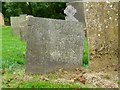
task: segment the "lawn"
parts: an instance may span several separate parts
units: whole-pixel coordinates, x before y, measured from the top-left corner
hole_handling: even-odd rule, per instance
[[[25,63],[25,57],[26,43],[22,41],[20,41],[20,37],[18,37],[12,36],[11,29],[11,27],[3,27],[2,30],[2,67],[3,69],[8,68],[10,69],[19,64],[20,65],[24,65]]]
[[[11,29],[12,28],[8,26],[4,26],[4,28],[3,26],[1,31],[0,29],[0,34],[2,34],[2,39],[0,39],[2,42],[2,49],[0,49],[0,53],[2,50],[2,56],[1,55],[0,57],[2,57],[2,63],[2,67],[1,66],[0,68],[2,68],[3,82],[2,84],[3,84],[2,86],[3,88],[10,87],[28,88],[34,87],[43,88],[78,88],[83,87],[81,88],[88,87],[87,85],[83,85],[75,83],[74,84],[66,83],[54,83],[49,80],[45,81],[43,81],[39,80],[41,75],[29,75],[25,73],[25,62],[26,64],[25,55],[26,47],[26,43],[25,41],[21,41],[20,38],[21,37],[12,36]],[[88,64],[88,55],[87,42],[87,38],[85,38],[85,45],[83,60],[83,66],[87,66]],[[56,79],[57,77],[56,75],[52,74],[52,79]]]

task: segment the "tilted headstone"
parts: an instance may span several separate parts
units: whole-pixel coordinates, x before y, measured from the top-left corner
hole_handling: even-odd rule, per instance
[[[90,69],[96,71],[108,71],[112,72],[113,70],[117,70],[118,62],[118,3],[116,2],[112,2],[108,3],[104,2],[88,2],[90,3],[85,3],[85,12],[86,26],[88,37],[89,55],[89,61]]]
[[[20,34],[20,17],[10,17],[12,30],[12,34],[16,36],[19,36]]]
[[[4,17],[2,13],[0,11],[0,26],[3,26],[4,24]]]
[[[28,21],[28,27],[29,31],[27,37],[27,45],[26,60],[27,58],[26,67],[26,72],[29,73],[45,73],[52,72],[61,68],[65,69],[66,70],[73,70],[80,67],[82,63],[83,54],[84,44],[84,36],[83,23],[79,22],[61,20],[42,18],[34,17],[30,17]]]

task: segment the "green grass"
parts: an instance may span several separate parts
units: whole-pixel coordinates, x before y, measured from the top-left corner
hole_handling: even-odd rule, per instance
[[[83,62],[83,66],[88,66],[88,44],[87,37],[85,37],[84,44],[84,49]]]
[[[18,37],[12,36],[11,31],[11,27],[3,27],[1,32],[0,30],[0,34],[2,31],[2,66],[3,70],[5,68],[11,68],[18,64],[24,65],[25,63],[25,56],[26,46],[25,42],[21,41],[20,38],[21,37]]]
[[[2,67],[0,67],[1,68],[4,70],[6,70],[6,72],[3,76],[4,79],[6,79],[2,81],[4,81],[3,87],[12,87],[29,88],[33,87],[46,88],[72,88],[89,87],[86,85],[73,84],[65,83],[67,84],[57,83],[53,83],[49,81],[39,81],[39,80],[36,76],[32,76],[34,77],[34,81],[24,80],[26,81],[17,80],[16,81],[15,76],[21,77],[25,75],[28,76],[25,73],[25,69],[24,67],[26,62],[24,61],[26,61],[25,56],[26,49],[26,45],[25,41],[21,41],[20,38],[21,37],[12,36],[11,29],[12,31],[11,27],[7,26],[5,26],[1,28],[3,29],[1,31],[0,29],[0,34],[2,34],[2,39],[0,39],[2,42],[2,49],[0,49],[0,52],[2,52],[2,56],[1,55],[0,57],[2,57],[2,63]],[[84,64],[82,65],[84,66],[88,65],[88,55],[87,42],[87,38],[85,38],[85,45],[83,60]],[[54,75],[53,76],[54,78]]]
[[[28,82],[20,85],[20,88],[26,88],[30,87],[33,88],[31,87],[38,88],[82,88],[87,87],[87,85],[85,86],[77,84],[73,84],[65,83],[67,84],[57,83],[52,83],[48,81],[44,82],[34,82],[34,84],[33,86],[33,82]],[[25,84],[25,85],[24,86],[24,84]]]

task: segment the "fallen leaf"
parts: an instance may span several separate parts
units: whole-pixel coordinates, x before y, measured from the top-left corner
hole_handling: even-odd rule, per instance
[[[85,79],[84,78],[80,78],[80,82],[83,84],[85,84]]]
[[[49,79],[47,77],[41,76],[41,78],[40,79],[44,81],[48,81]]]

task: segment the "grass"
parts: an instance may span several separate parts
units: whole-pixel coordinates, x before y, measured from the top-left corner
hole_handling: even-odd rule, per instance
[[[68,84],[56,83],[52,83],[48,81],[44,82],[34,82],[34,84],[33,86],[33,82],[28,82],[20,85],[21,88],[26,88],[31,87],[34,88],[32,87],[37,88],[84,88],[81,84],[81,86],[78,84],[72,84],[66,83]],[[25,84],[27,85],[24,85]]]
[[[11,69],[13,67],[18,64],[23,65],[25,64],[25,57],[26,43],[22,41],[20,41],[20,37],[18,37],[12,36],[11,31],[11,27],[3,27],[2,30],[2,67],[3,69],[7,68]]]
[[[1,31],[0,29],[0,34],[2,34],[2,39],[0,39],[2,42],[2,49],[0,49],[0,52],[2,52],[2,56],[0,54],[0,58],[1,56],[2,58],[2,67],[0,67],[1,68],[4,70],[5,70],[5,74],[3,74],[3,78],[4,78],[3,80],[4,84],[3,82],[3,87],[12,87],[29,88],[33,87],[46,88],[73,88],[88,87],[85,85],[73,84],[65,83],[67,84],[57,83],[53,83],[49,81],[38,81],[40,80],[36,77],[38,76],[32,76],[35,77],[31,80],[27,80],[26,77],[24,81],[23,79],[22,81],[18,79],[19,78],[25,76],[30,76],[26,74],[25,75],[25,71],[24,67],[26,62],[25,57],[26,45],[25,41],[21,41],[20,38],[21,37],[12,36],[11,31],[11,27],[7,26],[4,26],[4,28],[3,26]],[[84,48],[85,47],[84,51],[83,62],[84,63],[83,66],[89,65],[88,64],[88,55],[87,42],[87,38],[85,38],[85,44]],[[15,76],[16,77],[18,78],[16,80]],[[35,81],[32,81],[33,80]]]
[[[88,66],[88,44],[87,37],[85,37],[84,44],[84,48],[83,61],[83,66]]]

